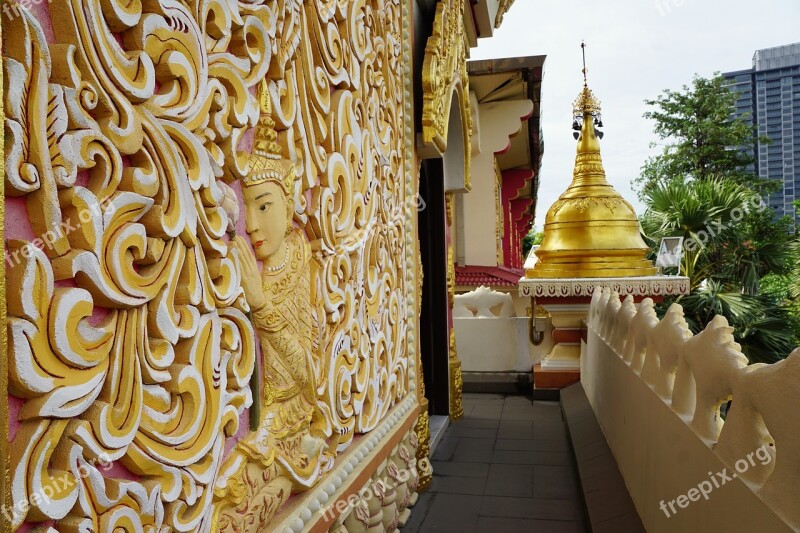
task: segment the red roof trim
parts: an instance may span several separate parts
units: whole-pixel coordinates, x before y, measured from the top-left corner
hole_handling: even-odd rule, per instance
[[[515,287],[524,273],[523,269],[512,268],[501,266],[494,267],[488,266],[474,266],[467,265],[455,267],[456,286],[473,286],[477,287],[482,285],[490,287]]]

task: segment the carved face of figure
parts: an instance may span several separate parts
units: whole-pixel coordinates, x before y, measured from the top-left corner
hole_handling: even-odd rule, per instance
[[[292,201],[288,199],[279,183],[271,181],[242,188],[245,206],[246,230],[249,236],[257,258],[262,261],[268,261],[270,257],[278,253],[277,261],[281,261],[284,255],[280,252],[290,226],[293,207]]]

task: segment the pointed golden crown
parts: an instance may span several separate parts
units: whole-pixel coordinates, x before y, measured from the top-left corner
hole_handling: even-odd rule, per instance
[[[275,181],[279,183],[287,196],[291,196],[293,192],[294,182],[297,177],[294,165],[282,156],[281,148],[277,141],[277,134],[272,116],[271,100],[267,83],[262,81],[259,91],[260,117],[255,129],[254,144],[252,153],[249,159],[249,173],[242,180],[243,186],[252,186],[271,181]]]
[[[568,188],[550,208],[546,216],[542,244],[535,253],[538,259],[533,269],[525,271],[528,278],[581,278],[651,276],[657,271],[652,263],[646,259],[648,248],[640,235],[639,222],[634,209],[607,181],[600,152],[601,127],[600,102],[588,87],[584,55],[584,85],[573,106],[573,128],[577,144],[573,178]]]

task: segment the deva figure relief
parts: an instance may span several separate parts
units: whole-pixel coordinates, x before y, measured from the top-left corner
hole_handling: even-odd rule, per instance
[[[282,157],[274,129],[268,92],[265,86],[262,90],[262,117],[257,128],[250,175],[242,181],[247,233],[255,255],[251,251],[241,236],[233,239],[242,260],[242,285],[252,313],[253,323],[261,344],[263,379],[261,396],[265,409],[257,430],[243,444],[262,454],[269,453],[269,448],[274,446],[277,457],[288,473],[299,485],[308,486],[315,480],[325,448],[324,429],[327,425],[317,404],[316,367],[320,366],[319,317],[321,313],[316,282],[319,270],[318,265],[311,257],[310,245],[301,230],[293,227],[295,167]],[[256,261],[262,261],[263,268],[260,273]]]
[[[319,264],[312,256],[309,242],[302,230],[293,226],[295,182],[298,178],[294,165],[282,155],[277,139],[268,87],[265,82],[260,88],[261,116],[255,131],[255,140],[247,177],[241,180],[246,232],[250,240],[234,234],[230,242],[238,252],[242,273],[242,284],[261,352],[261,373],[255,381],[254,395],[258,413],[255,430],[239,442],[224,466],[218,496],[245,507],[227,514],[222,503],[217,524],[219,528],[237,530],[244,511],[253,504],[257,492],[264,508],[254,515],[270,517],[292,492],[304,490],[312,486],[333,466],[334,456],[330,451],[325,438],[330,435],[330,422],[317,398],[318,380],[321,355],[320,333],[323,326],[319,319],[324,314],[318,293]],[[238,203],[230,202],[228,214],[232,227],[239,215]]]
[[[411,112],[403,52],[410,43],[400,0],[339,1],[261,0],[60,0],[15,7],[16,16],[3,22],[6,138],[5,199],[9,256],[8,332],[9,402],[16,414],[10,422],[11,500],[28,503],[12,513],[12,527],[97,531],[264,531],[291,495],[321,485],[337,454],[383,423],[391,409],[415,391],[414,223],[406,202],[417,193],[412,170]],[[70,482],[45,504],[32,498],[61,486],[62,478]],[[225,235],[237,218],[246,224],[239,236]],[[255,128],[256,144],[251,151],[245,139]]]

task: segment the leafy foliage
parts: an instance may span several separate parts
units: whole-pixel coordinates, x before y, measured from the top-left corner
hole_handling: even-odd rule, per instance
[[[656,109],[644,115],[656,121],[655,131],[661,139],[670,141],[661,154],[647,161],[638,180],[641,197],[648,207],[642,218],[642,227],[651,246],[657,247],[662,236],[683,236],[684,245],[679,274],[690,277],[691,294],[675,299],[682,305],[693,332],[700,331],[717,314],[725,316],[735,330],[734,335],[750,361],[772,362],[787,355],[800,341],[800,314],[797,303],[800,296],[800,250],[791,220],[786,217],[777,220],[761,198],[773,185],[745,170],[751,159],[743,152],[729,148],[755,142],[750,126],[742,120],[729,118],[735,98],[724,85],[721,76],[710,79],[695,77],[691,87],[684,86],[681,92],[666,91],[656,99],[645,102]]]
[[[522,247],[523,261],[526,259],[532,247],[532,246],[541,244],[543,237],[543,232],[537,231],[534,226],[523,239],[522,242]]]
[[[654,131],[662,141],[666,141],[661,154],[648,159],[642,169],[641,176],[636,180],[643,194],[653,186],[678,181],[723,178],[748,185],[763,192],[775,188],[774,180],[764,180],[746,170],[747,165],[754,163],[754,159],[738,148],[754,147],[757,140],[768,143],[770,139],[757,139],[753,126],[742,117],[730,118],[737,96],[725,87],[726,80],[718,74],[710,79],[695,76],[691,86],[684,85],[681,91],[666,90],[654,100],[644,101],[654,109],[645,113],[644,117],[655,121]]]

